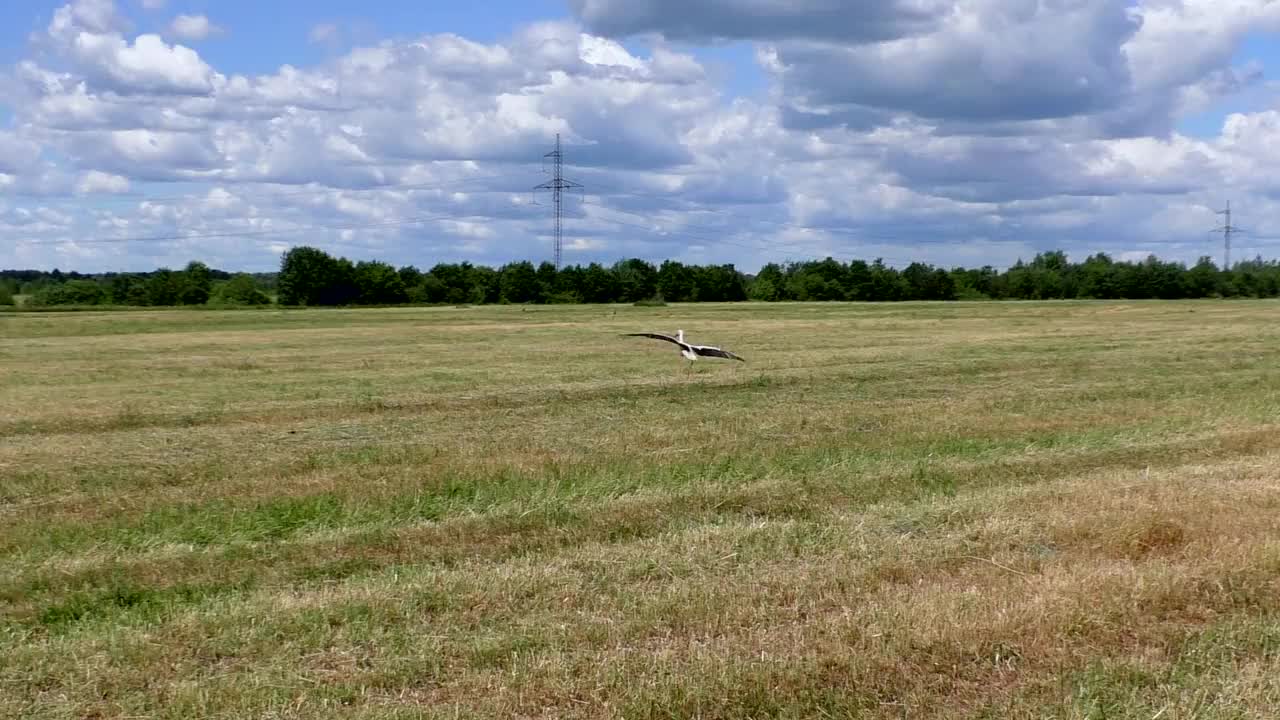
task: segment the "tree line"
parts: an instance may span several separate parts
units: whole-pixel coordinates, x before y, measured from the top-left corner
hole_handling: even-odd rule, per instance
[[[692,265],[669,260],[657,265],[634,257],[608,265],[594,263],[557,268],[549,263],[514,262],[495,268],[467,263],[439,263],[426,270],[376,261],[352,261],[305,245],[283,253],[278,273],[227,273],[194,260],[181,270],[161,269],[148,273],[64,274],[58,271],[0,271],[0,304],[12,304],[14,295],[23,294],[31,306],[86,305],[169,306],[180,305],[245,305],[320,306],[432,304],[796,301],[856,301],[1076,299],[1161,299],[1280,296],[1280,263],[1259,258],[1238,262],[1224,272],[1206,256],[1190,267],[1151,256],[1141,261],[1117,261],[1102,253],[1072,263],[1062,251],[1045,252],[1002,271],[990,267],[946,269],[917,261],[899,270],[878,261],[828,259],[765,265],[757,274],[742,273],[731,264]]]
[[[221,305],[234,306],[271,304],[272,300],[264,290],[274,287],[274,274],[231,273],[210,268],[201,261],[191,261],[181,271],[165,268],[143,273],[114,273],[86,274],[74,272],[23,270],[0,270],[0,305],[14,305],[14,295],[27,295],[27,305],[38,307],[55,306],[148,306]]]

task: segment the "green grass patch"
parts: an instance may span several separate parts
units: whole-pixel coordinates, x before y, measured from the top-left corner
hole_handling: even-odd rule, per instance
[[[1266,717],[1280,702],[1276,527],[1280,336],[1269,302],[978,303],[823,303],[354,309],[7,313],[0,403],[0,715],[20,717],[505,717],[1214,718]],[[676,330],[747,356],[747,365],[703,360],[690,369],[669,347],[620,339],[623,332]]]

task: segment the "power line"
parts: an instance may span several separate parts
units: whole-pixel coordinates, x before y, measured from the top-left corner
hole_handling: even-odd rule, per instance
[[[694,208],[677,207],[671,211],[690,214],[704,213],[724,215],[740,223],[744,222],[760,225],[769,225],[781,228],[826,233],[836,235],[849,235],[865,242],[908,242],[918,245],[947,245],[977,242],[996,244],[1027,242],[1026,230],[1016,227],[1004,228],[980,237],[954,238],[932,238],[925,235],[934,229],[929,226],[921,226],[909,233],[870,233],[856,227],[824,227],[760,218],[746,220],[733,210],[705,206]],[[654,200],[666,200],[671,199],[666,195],[654,192],[621,191],[607,186],[604,190],[612,190],[611,195]],[[1233,234],[1244,233],[1257,240],[1280,240],[1280,236],[1265,236],[1231,225]],[[625,210],[593,202],[596,206],[607,208],[615,212],[651,219],[652,216]],[[714,232],[723,232],[726,228],[708,225],[682,224],[683,228],[702,229]],[[1168,245],[1168,242],[1138,241],[1140,245]],[[1222,227],[1209,232],[1223,232]],[[1183,244],[1179,239],[1172,244]],[[1225,210],[1216,214],[1226,214]]]
[[[737,234],[762,225],[839,235],[851,235],[866,243],[910,241],[914,244],[948,244],[960,241],[923,237],[919,234],[903,235],[872,233],[850,227],[815,227],[761,218],[747,218],[730,210],[710,207],[685,208],[673,208],[678,213],[707,213],[724,215],[736,221],[737,227],[692,224],[672,221],[673,229],[664,230],[596,215],[594,219],[609,223],[639,228],[657,235],[667,234],[701,240],[710,245],[729,245],[776,254],[779,249],[800,251],[805,246],[811,247],[817,239],[770,240],[768,246],[735,242],[724,237],[726,231]],[[73,241],[77,244],[175,242],[213,238],[266,236],[295,233],[307,230],[364,230],[478,216],[471,214],[446,214],[377,222],[334,225],[295,225],[285,228],[215,231],[142,237],[96,238]],[[563,178],[563,156],[560,137],[557,133],[555,150],[545,155],[544,160],[551,158],[555,164],[553,179],[534,188],[552,190],[555,198],[555,264],[558,269],[562,264],[563,209],[562,190],[584,188],[582,184]],[[360,189],[318,188],[252,196],[254,200],[303,195],[442,188],[491,179],[512,178],[511,174],[469,177],[451,183],[383,185]],[[1231,224],[1230,202],[1225,210],[1217,213],[1226,215],[1226,225],[1211,232],[1224,232],[1225,248],[1224,267],[1229,267],[1231,235],[1245,231]],[[187,202],[195,204],[217,202],[218,198],[175,196],[142,198],[148,202]],[[653,223],[654,214],[644,214],[594,202],[589,204],[617,213],[636,217]],[[982,239],[994,243],[1020,240],[1015,229],[1007,229]],[[613,195],[652,199],[664,199],[657,193],[614,191]],[[26,241],[30,245],[62,245],[69,241]],[[891,261],[906,262],[899,258],[885,258]],[[701,235],[699,231],[715,235]],[[1253,236],[1263,240],[1272,238]]]
[[[769,241],[769,246],[743,244],[724,239],[725,227],[690,224],[680,224],[677,229],[658,231],[648,226],[597,216],[597,220],[646,230],[655,234],[664,234],[682,236],[702,240],[714,245],[731,245],[744,248],[768,251],[775,256],[780,256],[776,252],[779,248],[800,251],[814,247],[819,238],[785,240],[775,239]],[[909,241],[927,245],[967,241],[938,241],[902,236],[865,234],[849,228],[819,228],[763,219],[746,220],[737,218],[748,225],[753,224],[781,226],[813,233],[852,234],[865,243],[876,244]],[[652,221],[653,216],[596,203],[586,203],[614,212]],[[908,264],[914,260],[880,255],[883,259],[897,263]],[[698,231],[715,233],[715,237],[703,235]],[[1003,242],[995,238],[987,238],[988,242]],[[707,212],[727,212],[708,208]],[[731,230],[741,231],[748,228],[739,227]]]
[[[557,269],[561,267],[563,226],[562,192],[565,190],[584,187],[582,184],[563,178],[563,154],[561,148],[560,134],[557,132],[555,150],[544,155],[544,164],[546,158],[552,158],[554,165],[554,174],[552,180],[534,187],[534,191],[545,189],[552,190],[554,209],[554,264]]]
[[[511,173],[482,176],[475,176],[444,182],[386,184],[360,188],[321,187],[271,193],[253,193],[251,201],[269,201],[285,198],[336,193],[346,194],[371,192],[444,189],[472,183],[513,177]],[[223,201],[222,198],[215,198],[186,195],[150,195],[142,193],[127,193],[93,197],[54,198],[43,204],[54,205],[67,202],[82,204],[88,201],[98,204],[140,203],[159,204],[184,203],[196,205]],[[247,186],[230,183],[215,183],[214,189],[228,188],[228,192],[235,194]]]
[[[287,228],[234,231],[222,231],[181,235],[168,235],[116,238],[95,238],[73,241],[27,241],[26,245],[100,244],[133,243],[168,242],[230,237],[244,237],[265,236],[294,233],[306,230],[362,230],[415,224],[440,220],[460,219],[466,215],[442,214],[431,216],[422,216],[390,221],[341,225],[298,225]]]
[[[675,231],[665,230],[659,230],[647,225],[623,221],[618,219],[601,217],[596,219],[602,222],[640,229],[655,235],[668,236],[674,235],[702,241],[709,245],[727,245],[752,250],[763,251],[765,255],[786,260],[790,260],[792,256],[779,250],[791,250],[795,252],[806,252],[805,241],[778,241],[769,246],[754,244],[747,244],[725,239],[721,236],[712,237],[682,230]],[[907,264],[914,261],[898,257],[879,256],[892,263]],[[643,217],[637,213],[616,210],[621,213]],[[813,241],[808,241],[811,246]]]
[[[310,230],[368,230],[416,224],[441,220],[459,219],[468,216],[449,213],[375,222],[336,224],[313,224],[293,225],[283,228],[264,228],[240,230],[225,230],[180,234],[80,239],[72,242],[79,245],[96,244],[135,244],[177,242],[218,238],[263,237],[292,234]],[[725,229],[710,226],[684,225],[670,229],[656,229],[651,226],[595,215],[594,220],[615,225],[636,228],[657,235],[691,239],[710,245],[726,245],[765,252],[775,256],[784,256],[779,250],[803,251],[812,248],[817,239],[774,240],[768,245],[738,242],[725,238],[721,231]],[[621,214],[652,221],[652,216],[606,206],[594,205]],[[62,245],[69,241],[28,241],[27,245]],[[885,257],[892,262],[909,262],[903,258]],[[757,220],[764,224],[781,224],[769,221]],[[887,240],[899,238],[881,238]]]
[[[871,234],[864,230],[851,227],[820,227],[790,222],[757,218],[746,222],[809,232],[817,232],[838,235],[850,235],[865,242],[901,242],[908,241],[920,244],[946,244],[956,242],[972,242],[978,238],[950,239],[933,239],[921,236],[928,228],[915,232],[910,235],[877,233]],[[1016,228],[1008,228],[996,233],[990,234],[980,239],[983,242],[997,243],[1010,242],[1016,243],[1026,241],[1021,231]],[[693,214],[698,213],[707,213],[725,215],[740,223],[745,219],[731,210],[708,207],[700,207],[695,209],[675,208],[674,212]],[[655,193],[625,192],[618,191],[612,194],[619,196],[659,200],[667,198]],[[693,228],[700,228],[715,232],[723,232],[726,228],[707,225],[686,224],[682,227]],[[596,203],[600,207],[605,207],[616,212],[647,218],[651,217],[649,216]]]

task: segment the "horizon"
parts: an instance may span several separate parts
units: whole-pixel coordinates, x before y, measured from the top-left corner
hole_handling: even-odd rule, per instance
[[[1001,273],[1006,273],[1020,266],[1031,267],[1044,257],[1059,253],[1069,268],[1083,268],[1096,259],[1102,258],[1108,263],[1138,265],[1154,260],[1160,263],[1180,265],[1189,271],[1199,265],[1202,260],[1208,260],[1218,272],[1232,272],[1241,265],[1251,266],[1257,263],[1273,264],[1280,263],[1280,258],[1266,257],[1258,254],[1248,257],[1233,257],[1230,268],[1225,268],[1210,255],[1202,255],[1193,262],[1166,259],[1153,254],[1143,258],[1116,258],[1105,252],[1092,253],[1085,257],[1074,257],[1062,250],[1050,249],[1039,252],[1031,258],[1020,257],[1005,266],[983,265],[940,265],[923,261],[914,261],[905,265],[897,265],[876,257],[843,257],[826,256],[780,262],[770,261],[753,270],[744,270],[731,263],[683,263],[677,260],[653,262],[640,258],[619,258],[611,262],[592,261],[579,263],[565,263],[554,269],[558,272],[570,269],[585,269],[593,265],[609,269],[629,261],[638,260],[649,263],[655,271],[668,261],[679,263],[687,267],[727,266],[747,278],[755,277],[768,267],[784,270],[790,268],[833,261],[847,267],[859,262],[872,266],[879,264],[886,268],[901,271],[913,264],[947,272],[992,270]],[[248,270],[210,265],[199,258],[190,259],[172,266],[159,266],[149,269],[125,271],[114,270],[82,271],[71,268],[0,268],[0,276],[22,273],[60,274],[66,276],[100,277],[118,275],[148,275],[160,272],[179,272],[190,263],[200,263],[212,272],[225,274],[278,275],[281,267],[263,270]],[[401,264],[389,263],[376,257],[354,258],[321,250],[336,260],[381,263],[400,271],[412,269],[428,275],[436,265],[469,265],[499,271],[509,266],[524,263],[539,268],[544,265],[555,267],[551,260],[514,259],[501,264],[470,263],[466,260],[451,263]],[[292,249],[315,246],[296,245]],[[287,250],[280,258],[283,263]]]
[[[750,275],[769,262],[884,258],[886,264],[1002,269],[1046,251],[1063,251],[1074,263],[1101,251],[1116,260],[1222,261],[1221,209],[1232,207],[1232,260],[1275,256],[1280,243],[1279,182],[1270,169],[1280,157],[1280,93],[1269,75],[1280,63],[1280,4],[1246,0],[1224,7],[1209,0],[1091,0],[1051,7],[999,0],[780,5],[754,0],[543,0],[423,9],[399,1],[351,11],[334,2],[208,3],[191,0],[42,0],[0,13],[0,267],[86,273],[143,272],[196,260],[229,272],[274,272],[287,248],[306,244],[346,258],[422,267],[464,261],[492,267],[553,259],[551,202],[533,188],[546,180],[543,157],[563,135],[566,176],[586,186],[566,197],[564,265],[611,264],[618,259],[732,265]]]

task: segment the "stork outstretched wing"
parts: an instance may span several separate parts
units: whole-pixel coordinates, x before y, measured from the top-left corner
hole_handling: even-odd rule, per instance
[[[627,333],[622,336],[631,337],[643,337],[662,340],[672,343],[680,347],[683,352],[705,357],[713,357],[736,360],[746,363],[745,359],[732,352],[713,346],[694,345],[684,342],[681,338],[659,333]],[[695,358],[688,356],[691,360]]]
[[[662,334],[654,333],[628,333],[623,336],[645,337],[663,340],[682,346],[686,346],[686,344],[681,342],[674,337]]]
[[[717,347],[692,345],[690,346],[695,353],[701,356],[717,357],[727,359],[731,359],[745,362],[745,359],[729,351]]]

